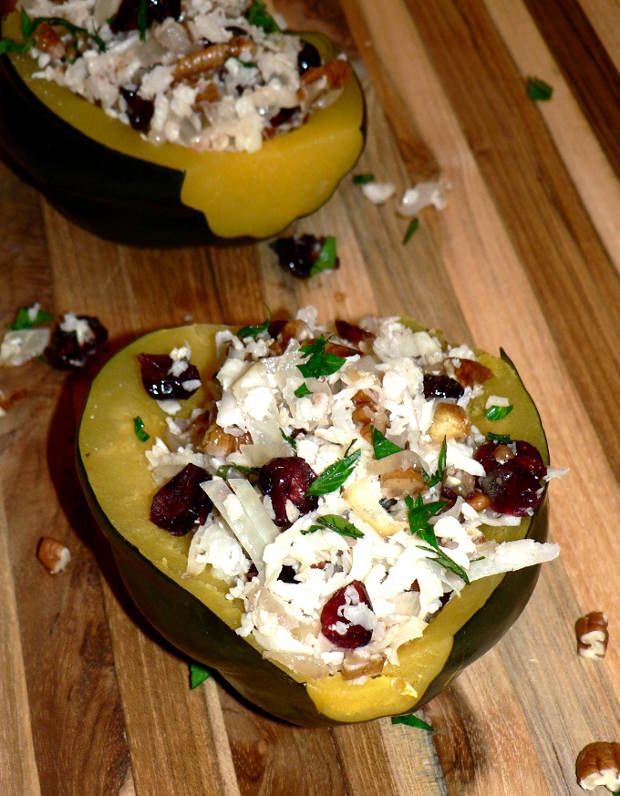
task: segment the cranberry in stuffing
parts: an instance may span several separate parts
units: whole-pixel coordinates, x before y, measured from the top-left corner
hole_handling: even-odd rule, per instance
[[[325,244],[326,238],[307,234],[297,237],[281,237],[270,246],[277,254],[280,266],[285,270],[289,271],[293,276],[304,279],[310,277],[312,268],[316,262]],[[335,268],[339,267],[339,262],[336,258]]]
[[[52,367],[63,370],[75,369],[84,367],[87,362],[106,341],[108,334],[105,328],[95,316],[77,316],[78,322],[87,322],[91,335],[80,344],[77,331],[66,331],[62,329],[62,322],[54,328],[49,346],[45,349],[44,354],[47,361]]]
[[[526,441],[514,441],[516,455],[505,456],[507,446],[496,442],[487,442],[480,446],[474,455],[475,459],[481,463],[485,470],[485,477],[477,477],[477,487],[489,497],[491,508],[497,512],[520,516],[525,515],[537,507],[541,499],[540,491],[544,485],[543,478],[546,473],[546,467],[537,449]]]
[[[146,133],[149,129],[151,120],[154,112],[154,101],[141,98],[136,90],[121,88],[120,93],[125,101],[127,106],[127,113],[131,127],[136,130]]]
[[[188,465],[162,487],[155,495],[152,502],[150,513],[150,519],[155,525],[168,531],[175,536],[182,536],[191,531],[196,522],[204,523],[212,506],[211,500],[199,485],[210,478],[207,472],[202,468],[192,464]]]
[[[143,384],[150,396],[158,400],[177,399],[187,399],[199,388],[195,386],[189,390],[182,385],[187,382],[201,380],[196,366],[190,364],[178,377],[169,373],[173,361],[169,355],[143,354],[138,354]]]
[[[297,573],[294,567],[290,565],[284,564],[281,569],[277,579],[282,582],[290,584],[296,584],[297,582],[296,577]]]
[[[297,60],[299,74],[301,75],[308,71],[309,69],[321,66],[321,57],[316,47],[309,42],[305,41],[298,55]]]
[[[425,399],[429,400],[436,397],[456,399],[460,398],[464,392],[463,387],[455,380],[446,375],[425,374],[423,378],[423,386]]]
[[[302,515],[318,508],[318,497],[305,495],[308,489],[317,476],[305,460],[299,457],[292,457],[279,457],[273,459],[261,468],[258,479],[258,485],[264,495],[270,496],[275,515],[275,524],[282,528],[288,528],[292,524],[289,520],[286,511],[286,503],[289,499]]]
[[[327,602],[321,613],[321,631],[326,638],[338,647],[352,649],[366,645],[370,642],[372,635],[372,630],[366,628],[360,624],[354,624],[343,615],[343,609],[348,605],[354,606],[364,604],[372,611],[372,606],[364,584],[357,580],[338,590]],[[341,634],[337,629],[344,630]]]
[[[138,18],[141,0],[122,0],[118,11],[110,23],[110,27],[113,32],[136,30],[139,26]],[[181,11],[181,0],[146,0],[146,25],[147,29],[153,22],[162,22],[168,17],[179,19]]]

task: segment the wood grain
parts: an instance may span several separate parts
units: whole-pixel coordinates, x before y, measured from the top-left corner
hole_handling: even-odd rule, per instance
[[[70,223],[0,160],[0,323],[11,321],[17,308],[39,300],[45,309],[97,314],[110,330],[109,348],[88,372],[67,377],[36,361],[0,372],[6,415],[0,418],[0,647],[5,670],[0,689],[0,794],[39,795],[185,796],[255,794],[384,794],[476,796],[579,794],[573,767],[578,750],[595,739],[620,740],[620,613],[617,609],[620,428],[619,312],[620,218],[617,1],[462,0],[308,1],[274,3],[295,28],[322,28],[347,52],[363,83],[367,107],[367,143],[356,169],[394,183],[397,195],[380,208],[370,204],[348,176],[324,208],[292,225],[288,233],[334,234],[341,267],[305,282],[281,271],[268,244],[159,250],[127,247],[100,240]],[[562,545],[561,559],[546,567],[522,617],[494,649],[470,667],[423,711],[435,730],[432,735],[383,720],[316,731],[293,728],[256,712],[214,677],[194,692],[188,689],[187,662],[152,631],[135,611],[80,495],[72,465],[75,428],[96,365],[134,336],[156,327],[195,321],[259,322],[266,314],[287,317],[312,302],[323,318],[408,313],[458,339],[509,352],[542,413],[554,465],[570,467],[570,476],[551,484],[551,537]],[[447,208],[422,210],[419,229],[406,246],[401,243],[408,221],[395,213],[401,192],[420,179],[438,176],[447,189]],[[591,609],[608,611],[611,642],[603,662],[584,661],[575,652],[574,621]],[[67,571],[52,578],[35,559],[36,540],[45,532],[68,544],[74,557]],[[535,105],[526,95],[523,83],[530,73],[548,79],[555,89],[551,103]]]

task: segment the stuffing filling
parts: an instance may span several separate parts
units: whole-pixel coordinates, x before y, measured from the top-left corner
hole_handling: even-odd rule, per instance
[[[23,30],[31,56],[37,60],[39,68],[34,77],[56,82],[102,108],[107,114],[133,127],[154,143],[170,142],[200,150],[257,152],[265,139],[300,127],[312,111],[336,100],[350,74],[349,64],[340,57],[324,64],[314,45],[298,36],[283,32],[261,2],[244,0],[43,0],[19,0],[18,9],[26,15]]]
[[[156,490],[150,519],[176,534],[192,533],[186,577],[199,577],[206,567],[228,585],[227,597],[244,604],[238,635],[255,638],[267,657],[310,679],[339,672],[356,683],[381,672],[386,662],[398,664],[399,647],[418,636],[449,599],[457,599],[467,582],[549,560],[559,555],[557,545],[525,540],[499,543],[487,537],[491,526],[516,526],[536,511],[547,481],[559,472],[546,468],[538,451],[524,440],[486,439],[468,417],[471,402],[485,394],[483,384],[492,374],[466,345],[451,347],[427,331],[412,331],[396,318],[367,318],[358,326],[338,321],[334,330],[318,325],[316,310],[306,307],[295,320],[217,333],[219,367],[213,383],[202,383],[212,400],[185,420],[168,415],[165,439],[157,438],[146,454]],[[190,366],[191,351],[185,346],[167,358],[163,368],[170,384]],[[487,411],[507,415],[512,409],[505,395],[487,396]]]

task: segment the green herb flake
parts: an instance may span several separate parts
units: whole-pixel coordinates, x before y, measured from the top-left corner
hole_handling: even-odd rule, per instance
[[[363,537],[363,533],[352,524],[339,515],[327,514],[316,518],[316,524],[314,524],[308,529],[300,531],[304,535],[315,532],[319,530],[326,529],[332,530],[343,536],[357,539]]]
[[[150,435],[144,430],[144,422],[140,416],[136,416],[133,420],[135,434],[139,441],[144,442],[148,441],[150,439]]]
[[[357,450],[350,454],[347,453],[343,459],[337,461],[325,469],[312,483],[305,494],[308,496],[318,496],[336,491],[348,478],[361,455],[361,451]]]
[[[62,27],[74,36],[72,45],[77,57],[79,55],[78,40],[81,37],[96,44],[100,51],[104,52],[106,48],[105,42],[96,34],[92,34],[85,28],[77,26],[62,17],[43,17],[31,18],[26,11],[22,9],[21,16],[21,31],[24,41],[16,42],[6,39],[0,39],[0,54],[13,51],[24,51],[29,49],[35,44],[34,37],[35,32],[43,23],[53,27]]]
[[[323,271],[333,269],[338,267],[339,262],[336,249],[336,240],[334,236],[328,236],[325,241],[317,259],[313,264],[310,270],[310,276],[313,276]]]
[[[430,732],[434,732],[434,728],[428,723],[412,714],[408,714],[401,716],[396,716],[391,719],[392,724],[401,724],[424,730]]]
[[[374,175],[370,173],[366,173],[362,174],[358,174],[353,177],[353,183],[357,185],[362,185],[367,184],[375,180]]]
[[[267,331],[271,322],[271,317],[270,317],[260,325],[250,325],[240,328],[236,334],[242,340],[249,337],[256,339],[255,338],[259,335]]]
[[[371,424],[371,436],[375,459],[378,460],[402,451],[402,448],[389,440],[377,429]]]
[[[29,329],[34,326],[54,320],[54,315],[44,311],[39,308],[34,319],[31,319],[30,314],[31,307],[20,307],[17,313],[15,321],[12,323],[6,324],[6,328],[12,330],[18,330]]]
[[[203,666],[197,663],[192,662],[190,665],[190,688],[194,689],[210,678],[211,672]]]
[[[146,32],[148,24],[147,13],[147,8],[148,0],[139,0],[137,14],[137,21],[138,29],[140,33],[140,38],[143,42],[146,37]]]
[[[305,378],[313,377],[317,378],[321,376],[331,375],[339,370],[345,362],[345,358],[341,357],[325,352],[326,338],[322,335],[312,343],[300,347],[302,353],[308,360],[303,364],[297,367]]]
[[[299,398],[312,394],[304,381],[294,392],[295,396]]]
[[[469,581],[468,576],[464,569],[440,549],[434,530],[429,521],[431,517],[438,513],[448,503],[444,501],[437,501],[424,504],[420,495],[414,501],[409,495],[405,499],[408,511],[408,520],[411,533],[424,541],[425,545],[416,545],[419,549],[433,554],[433,559],[441,566],[457,575],[468,585]]]
[[[423,478],[426,484],[429,489],[442,482],[446,467],[447,453],[447,441],[445,436],[440,449],[438,460],[438,470],[432,475],[423,470]]]
[[[281,428],[281,434],[284,441],[288,443],[293,449],[294,450],[296,450],[296,443],[295,439],[291,436],[285,434],[285,433]]]
[[[215,474],[217,476],[226,480],[231,469],[234,470],[243,475],[258,475],[260,471],[260,467],[249,467],[237,464],[229,464],[227,465],[222,465],[218,467]]]
[[[507,444],[511,442],[511,438],[509,434],[495,434],[489,431],[486,435],[486,440],[496,442],[502,444]]]
[[[406,245],[419,227],[419,222],[418,218],[413,218],[410,222],[408,226],[402,241],[402,245]]]
[[[249,69],[253,68],[257,68],[257,64],[253,62],[251,62],[245,61],[239,58],[235,58],[244,68]]]
[[[513,409],[513,405],[504,406],[492,405],[485,413],[486,418],[491,421],[498,421],[504,419]]]
[[[262,0],[254,0],[251,6],[245,14],[246,19],[250,24],[261,28],[267,33],[279,32],[280,29],[274,18],[267,12],[266,5]]]
[[[529,98],[535,101],[548,101],[552,98],[553,88],[540,78],[532,77],[528,77],[526,85],[526,91]]]

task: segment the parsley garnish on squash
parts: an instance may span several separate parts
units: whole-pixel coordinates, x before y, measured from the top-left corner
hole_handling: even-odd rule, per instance
[[[306,363],[297,366],[300,371],[305,378],[312,377],[316,378],[332,374],[339,370],[345,362],[345,358],[331,354],[325,351],[327,341],[322,334],[318,339],[311,343],[301,347],[302,354],[307,357]]]
[[[343,459],[337,461],[325,469],[311,484],[306,493],[307,496],[317,496],[329,493],[337,490],[348,478],[361,455],[361,451],[357,450],[350,454],[347,452]]]
[[[408,510],[408,520],[411,533],[421,538],[426,544],[416,546],[420,549],[434,554],[434,560],[443,567],[457,575],[468,585],[469,580],[466,571],[439,548],[434,530],[429,521],[431,517],[439,512],[447,503],[443,501],[437,501],[424,504],[420,495],[415,501],[408,495],[405,500]]]
[[[44,23],[52,27],[63,27],[74,36],[72,45],[77,57],[79,53],[78,46],[79,37],[93,41],[102,53],[107,49],[103,40],[96,34],[92,34],[85,28],[77,26],[63,18],[57,17],[45,17],[31,18],[26,11],[22,9],[21,14],[21,30],[24,41],[18,42],[8,39],[0,39],[0,55],[11,52],[24,52],[32,48],[35,44],[34,35],[39,27]]]
[[[440,450],[438,461],[438,470],[432,475],[423,470],[422,474],[427,486],[429,489],[442,482],[444,473],[446,468],[447,452],[447,444],[446,437],[444,437]]]
[[[341,535],[357,539],[363,537],[363,533],[350,522],[338,515],[328,514],[316,518],[315,523],[307,529],[300,532],[305,535],[319,530],[326,529],[333,530]]]
[[[144,422],[140,416],[136,416],[133,421],[135,434],[139,441],[144,442],[148,441],[150,439],[150,435],[145,431]]]
[[[510,434],[496,434],[492,432],[488,432],[486,435],[486,440],[496,442],[502,444],[507,444],[511,442]]]
[[[504,406],[492,405],[485,413],[485,417],[491,421],[498,421],[506,417],[513,409],[513,405]]]

